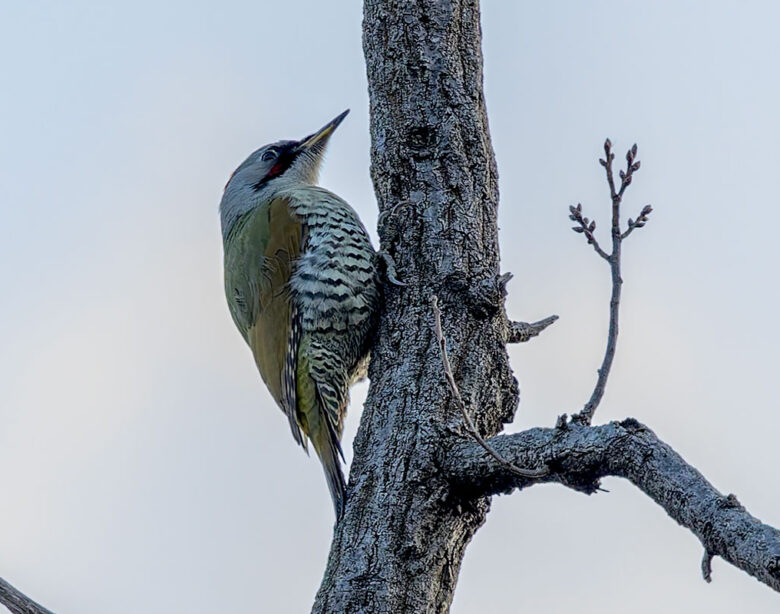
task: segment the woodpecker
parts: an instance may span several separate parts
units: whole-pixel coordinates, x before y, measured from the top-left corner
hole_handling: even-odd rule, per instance
[[[330,137],[349,111],[347,110],[310,136],[298,141],[282,140],[255,150],[234,172],[226,185],[220,208],[224,253],[224,276],[226,297],[233,321],[250,348],[259,371],[273,399],[288,418],[294,440],[307,451],[310,439],[323,467],[338,520],[343,512],[346,486],[339,458],[344,459],[340,444],[351,384],[365,376],[373,327],[379,301],[377,257],[365,228],[353,208],[338,196],[316,185],[320,166]]]

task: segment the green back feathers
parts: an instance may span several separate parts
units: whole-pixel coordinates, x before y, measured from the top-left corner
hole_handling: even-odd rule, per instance
[[[348,401],[349,385],[366,363],[374,317],[378,309],[379,293],[376,277],[375,254],[365,229],[352,208],[335,195],[314,185],[279,191],[275,197],[239,217],[225,238],[225,290],[233,319],[252,350],[258,368],[273,398],[287,416],[294,439],[305,447],[307,439],[311,441],[322,463],[337,515],[343,511],[346,486],[339,459],[343,457],[340,442]]]
[[[235,322],[249,344],[262,377],[274,399],[288,416],[293,434],[298,443],[304,444],[297,423],[297,412],[295,398],[295,359],[301,326],[293,326],[293,312],[288,285],[295,261],[300,255],[303,225],[292,213],[285,199],[275,199],[245,215],[238,223],[226,242],[225,251],[225,281],[228,303]]]

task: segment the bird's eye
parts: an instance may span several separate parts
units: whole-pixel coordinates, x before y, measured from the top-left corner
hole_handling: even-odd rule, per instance
[[[273,150],[268,150],[263,154],[261,159],[264,161],[269,161],[275,159],[277,155],[275,151]]]

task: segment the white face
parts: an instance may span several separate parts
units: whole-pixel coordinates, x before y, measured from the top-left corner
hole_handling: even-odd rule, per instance
[[[268,199],[281,190],[302,184],[312,185],[316,183],[325,143],[321,143],[320,147],[302,147],[300,141],[279,141],[260,148],[251,154],[234,172],[227,183],[220,207],[223,237],[227,235],[233,224],[242,215]]]
[[[330,137],[349,111],[346,110],[316,132],[299,141],[279,141],[259,149],[251,154],[234,172],[227,183],[220,207],[223,239],[227,237],[234,224],[243,214],[268,201],[278,192],[298,186],[316,184],[321,162]]]
[[[263,184],[284,173],[294,160],[296,153],[297,141],[279,141],[263,147],[250,154],[247,159],[238,166],[231,176],[226,187],[226,191],[232,187],[242,187],[259,189]]]

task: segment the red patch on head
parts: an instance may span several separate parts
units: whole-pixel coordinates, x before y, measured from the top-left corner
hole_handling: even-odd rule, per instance
[[[286,169],[286,166],[282,160],[280,160],[269,170],[266,176],[270,179],[279,175]]]

